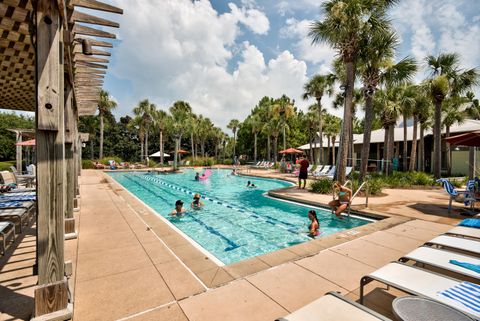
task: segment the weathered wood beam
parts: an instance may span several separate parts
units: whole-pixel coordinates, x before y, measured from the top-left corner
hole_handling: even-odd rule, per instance
[[[117,28],[120,26],[118,23],[105,19],[90,15],[82,12],[74,11],[73,12],[69,21],[71,23],[80,22],[84,23],[100,25],[105,26]]]
[[[109,63],[109,60],[107,59],[94,57],[90,55],[79,54],[75,54],[74,57],[74,62],[82,61],[84,62]]]
[[[106,65],[95,63],[86,62],[82,61],[78,61],[76,62],[75,63],[75,67],[88,67],[92,68],[107,69],[108,67]]]
[[[73,28],[74,35],[75,34],[88,35],[90,36],[101,37],[105,38],[116,39],[116,35],[111,33],[96,29],[76,24],[75,24]]]
[[[37,121],[36,140],[37,170],[37,238],[38,286],[35,290],[35,317],[67,308],[68,292],[64,272],[64,213],[65,209],[64,198],[65,178],[64,151],[64,90],[63,86],[64,68],[63,63],[64,59],[63,32],[61,17],[57,2],[48,0],[38,0],[36,8],[36,42],[37,100],[36,117]]]
[[[75,36],[75,38],[74,39],[80,42],[86,39],[89,41],[92,46],[103,47],[109,48],[113,48],[113,46],[111,43],[97,40],[96,39],[81,37]]]
[[[80,81],[75,81],[75,84],[79,86],[88,87],[88,86],[93,87],[95,87],[103,85],[103,81],[98,81],[92,80],[84,81],[78,80]]]
[[[77,6],[91,9],[103,11],[112,13],[123,14],[123,9],[106,4],[98,1],[92,0],[72,0],[69,2],[69,6],[74,7],[72,6]]]
[[[98,69],[86,67],[80,66],[78,66],[74,68],[74,74],[84,73],[91,74],[106,74],[106,71]]]
[[[79,74],[76,74],[74,79],[79,80],[84,80],[95,79],[100,80],[104,79],[104,75],[93,74],[85,73],[87,74],[81,73],[77,73]]]
[[[107,56],[111,56],[111,54],[110,52],[96,49],[92,49],[92,55]],[[74,54],[83,53],[82,49],[82,45],[79,43],[75,43],[75,44],[73,47],[72,54]]]
[[[70,83],[66,81],[65,86],[65,159],[65,165],[68,170],[66,172],[66,181],[65,196],[66,200],[65,213],[65,234],[75,234],[75,222],[73,214],[73,204],[75,196],[74,194],[75,190],[75,182],[74,177],[75,173],[74,168],[75,164],[74,155],[74,144],[76,139],[75,132],[76,134],[75,109],[75,105],[73,102],[74,91]],[[66,223],[68,219],[69,224]]]
[[[75,93],[81,94],[86,93],[99,94],[101,90],[101,87],[79,87],[75,89]]]

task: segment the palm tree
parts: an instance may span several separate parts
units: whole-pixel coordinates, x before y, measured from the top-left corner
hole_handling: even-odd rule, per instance
[[[144,151],[145,154],[142,153],[142,160],[144,160],[146,155],[148,157],[149,153],[148,144],[149,132],[152,121],[152,116],[156,109],[156,107],[154,104],[150,103],[148,99],[140,101],[138,105],[133,109],[134,116],[139,116],[142,120],[145,137],[145,143],[144,141],[145,146]]]
[[[263,123],[261,121],[260,117],[256,115],[252,116],[248,118],[248,123],[251,128],[251,131],[254,136],[254,161],[256,164],[257,160],[257,141],[258,135],[263,127]]]
[[[282,127],[282,123],[280,119],[276,118],[271,118],[271,120],[267,123],[270,134],[272,136],[273,140],[273,149],[274,159],[273,157],[275,164],[278,160],[278,137],[280,133]]]
[[[450,97],[444,101],[443,106],[443,118],[442,125],[446,127],[446,132],[445,136],[446,138],[450,137],[450,128],[456,123],[460,124],[464,122],[467,115],[466,109],[468,102],[468,97]],[[446,146],[447,159],[446,157],[447,165],[447,175],[450,176],[451,174],[451,166],[452,162],[451,159],[452,157],[450,145],[447,141]]]
[[[460,56],[454,53],[452,54],[441,54],[437,57],[429,56],[426,59],[427,65],[431,71],[432,78],[428,81],[429,94],[435,106],[434,127],[434,174],[435,178],[440,178],[441,174],[441,133],[442,111],[442,103],[449,95],[453,97],[458,96],[467,91],[473,86],[477,85],[479,72],[476,68],[462,71],[459,67]]]
[[[168,122],[168,113],[163,110],[155,110],[152,115],[153,123],[159,133],[159,138],[160,158],[160,162],[163,166],[164,162],[164,142],[163,135]]]
[[[192,157],[192,161],[196,160],[196,156],[197,152],[195,148],[195,134],[197,134],[197,130],[198,124],[197,115],[191,113],[188,118],[188,120],[186,126],[188,127],[188,131],[190,134],[191,153]]]
[[[103,118],[105,113],[108,111],[117,107],[117,103],[113,100],[111,98],[108,92],[101,89],[100,94],[100,98],[98,103],[98,107],[100,123],[100,130],[99,153],[99,159],[103,158],[103,152],[104,132],[104,122]]]
[[[373,105],[374,95],[380,84],[395,85],[400,84],[410,80],[417,69],[416,63],[413,59],[406,57],[397,63],[392,65],[392,61],[397,43],[397,38],[394,32],[389,30],[383,30],[383,32],[375,32],[363,38],[362,49],[359,60],[359,70],[362,77],[363,85],[363,92],[365,103],[365,112],[364,131],[361,156],[360,176],[360,180],[363,180],[366,174],[370,149],[370,143],[372,127],[375,113]],[[404,160],[407,158],[405,153]]]
[[[331,144],[332,152],[331,150],[332,160],[332,164],[335,164],[335,147],[336,137],[339,135],[341,127],[341,119],[338,117],[334,116],[330,114],[326,114],[325,117],[326,123],[325,130],[325,134],[328,138],[328,140],[329,148]],[[327,158],[328,160],[329,158],[329,154]]]
[[[276,100],[272,106],[273,110],[274,116],[280,118],[283,135],[283,149],[286,149],[286,129],[288,126],[287,122],[289,118],[291,118],[294,114],[294,110],[293,106],[294,102],[290,103],[290,99],[286,96],[284,94],[281,98]]]
[[[333,93],[333,87],[336,77],[334,74],[329,74],[325,75],[316,75],[311,78],[304,86],[304,90],[303,99],[308,99],[313,96],[317,101],[316,107],[318,115],[318,128],[320,140],[319,151],[317,162],[319,164],[324,163],[323,152],[323,124],[322,109],[321,100],[324,94],[328,94],[330,97]]]
[[[415,100],[417,94],[416,90],[416,86],[409,85],[403,87],[400,94],[399,101],[401,112],[403,119],[403,132],[404,136],[402,157],[403,161],[403,171],[408,171],[408,151],[407,124],[408,118],[413,115],[413,110],[416,104],[416,98]]]
[[[134,130],[134,131],[138,132],[138,135],[140,143],[140,159],[143,160],[144,150],[145,129],[144,124],[142,117],[138,116],[134,116],[128,125],[130,129]]]
[[[175,141],[174,161],[173,168],[175,171],[178,167],[178,150],[180,149],[182,136],[184,135],[185,131],[185,124],[188,120],[189,116],[192,112],[190,105],[186,102],[182,101],[176,101],[170,108],[170,113],[172,116],[172,131]]]
[[[313,39],[312,43],[326,42],[336,49],[344,64],[346,72],[345,95],[346,101],[344,111],[342,136],[340,144],[337,170],[334,178],[343,183],[346,178],[345,172],[347,163],[347,158],[348,148],[350,144],[350,132],[352,117],[352,105],[355,77],[356,63],[360,49],[361,39],[370,33],[389,29],[390,23],[386,18],[386,11],[390,5],[396,2],[395,0],[372,1],[366,0],[352,0],[347,2],[340,0],[331,0],[322,4],[325,20],[314,22],[310,29],[309,36]]]
[[[310,110],[306,115],[305,113],[304,119],[305,127],[308,128],[309,138],[309,140],[310,160],[313,165],[315,158],[314,148],[312,146],[312,145],[315,141],[315,128],[318,124],[318,114]]]
[[[201,153],[202,157],[206,157],[205,150],[205,144],[207,140],[211,135],[213,127],[214,127],[213,124],[209,118],[204,118],[201,114],[198,118],[198,131],[197,131],[200,143]]]
[[[416,169],[417,161],[417,138],[418,124],[420,123],[420,137],[421,144],[418,145],[420,151],[418,152],[419,156],[423,157],[423,129],[425,128],[424,124],[429,117],[429,112],[431,103],[424,91],[422,86],[415,85],[415,102],[414,106],[412,110],[413,122],[413,129],[412,144],[410,158],[409,171],[413,171]],[[419,165],[417,170],[421,170]]]
[[[235,119],[232,119],[227,126],[227,128],[231,129],[233,133],[234,137],[233,152],[233,157],[236,158],[236,134],[241,124],[239,120]]]
[[[212,133],[211,133],[214,145],[215,151],[215,159],[218,163],[218,153],[219,145],[220,147],[223,140],[224,136],[224,135],[223,131],[219,128],[217,127],[213,127],[212,129]]]

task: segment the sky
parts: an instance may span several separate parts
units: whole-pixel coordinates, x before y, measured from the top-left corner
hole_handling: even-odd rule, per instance
[[[279,97],[284,94],[294,99],[297,107],[304,110],[315,100],[302,100],[303,86],[314,74],[329,72],[336,52],[326,44],[313,45],[307,35],[312,22],[321,19],[320,5],[325,0],[145,0],[109,0],[112,4],[124,9],[124,15],[104,15],[120,23],[120,29],[111,29],[117,34],[104,87],[117,102],[118,106],[114,113],[117,117],[129,114],[140,100],[148,99],[160,109],[168,109],[177,99],[189,102],[194,112],[210,118],[216,125],[226,129],[226,124],[233,118],[243,120],[263,96]],[[461,55],[462,68],[480,67],[480,7],[477,0],[401,0],[389,13],[400,40],[397,52],[397,60],[409,55],[422,63],[427,55],[436,55],[442,52],[456,52]],[[342,111],[332,111],[328,97],[323,103],[330,112],[340,115]],[[417,77],[418,82],[425,76],[420,72]]]

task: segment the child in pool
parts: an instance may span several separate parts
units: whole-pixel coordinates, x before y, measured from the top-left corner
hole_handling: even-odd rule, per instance
[[[201,195],[197,193],[194,195],[194,199],[191,204],[191,208],[194,209],[198,210],[202,208],[204,205],[204,203],[200,201]]]
[[[177,200],[175,204],[175,209],[169,214],[172,216],[180,217],[184,215],[186,212],[186,211],[183,207],[183,201],[179,200]]]
[[[309,226],[309,231],[308,236],[312,237],[313,238],[316,236],[320,235],[319,226],[320,228],[316,212],[314,210],[310,210],[308,213],[308,217],[311,222]]]

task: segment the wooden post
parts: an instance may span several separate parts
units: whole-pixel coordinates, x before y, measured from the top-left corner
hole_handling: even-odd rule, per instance
[[[22,146],[16,145],[16,166],[17,172],[20,176],[22,173]],[[17,144],[22,142],[22,135],[20,131],[15,131],[16,135],[16,142]]]
[[[66,308],[67,298],[67,291],[58,291],[59,282],[65,286],[64,265],[64,216],[65,210],[64,199],[65,177],[64,121],[63,84],[64,70],[63,61],[62,24],[56,0],[39,0],[37,4],[36,25],[36,72],[37,80],[36,94],[37,105],[36,112],[37,172],[37,235],[38,263],[38,282],[39,286],[35,291],[35,309],[37,316],[54,312]]]
[[[73,99],[73,89],[69,81],[65,81],[65,156],[66,176],[65,201],[66,205],[65,216],[65,238],[68,239],[76,238],[75,225],[75,220],[73,215],[75,192],[76,187],[75,184],[75,178],[76,174],[75,169],[76,160],[74,157],[74,146],[76,139],[76,126]]]

